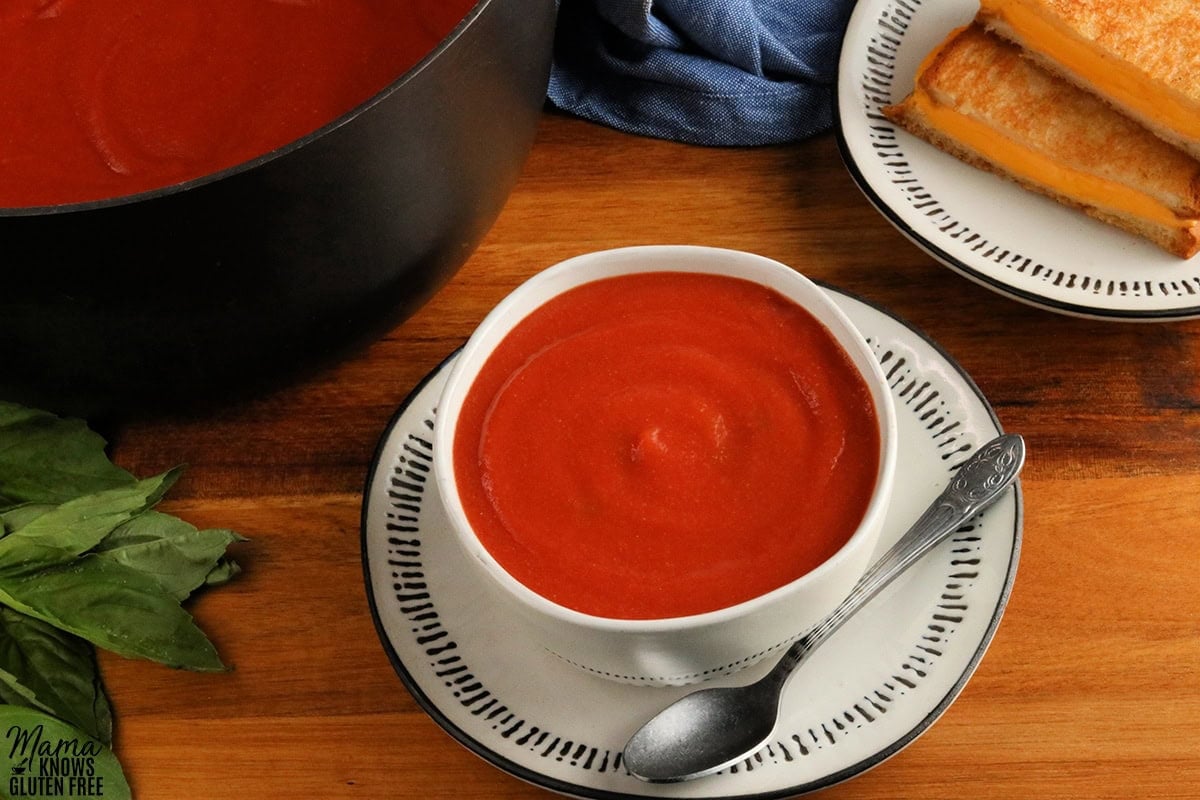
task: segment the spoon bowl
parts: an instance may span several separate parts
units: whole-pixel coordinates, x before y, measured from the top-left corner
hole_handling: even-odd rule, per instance
[[[776,726],[779,697],[777,687],[772,683],[757,681],[746,686],[709,688],[691,692],[659,713],[630,740],[624,751],[625,764],[636,777],[652,782],[667,783],[687,780],[719,771],[741,760],[764,745],[771,736]],[[721,732],[720,736],[696,736],[696,730]]]

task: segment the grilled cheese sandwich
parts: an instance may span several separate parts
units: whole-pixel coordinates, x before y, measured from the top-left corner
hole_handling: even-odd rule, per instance
[[[1043,67],[1104,99],[1166,140],[1200,159],[1200,6],[1195,0],[981,0],[978,18],[987,28],[1020,46]]]
[[[1150,239],[1167,250],[1186,259],[1200,250],[1200,162],[1157,138],[1089,93],[1049,74],[1021,56],[1021,50],[973,24],[955,31],[921,63],[913,93],[902,102],[882,109],[890,120],[967,162],[999,174],[1104,221]]]

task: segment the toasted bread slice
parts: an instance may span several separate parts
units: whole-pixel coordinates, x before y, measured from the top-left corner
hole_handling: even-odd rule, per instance
[[[1099,96],[1167,141],[1200,158],[1200,3],[1195,0],[981,0],[978,18],[990,30],[1019,45],[1044,68]]]
[[[1172,147],[1087,92],[1049,74],[1021,55],[1021,49],[973,24],[954,31],[921,65],[913,92],[901,103],[883,108],[884,115],[903,128],[971,164],[996,173],[1094,217],[1144,237],[1184,259],[1200,251],[1200,162]]]

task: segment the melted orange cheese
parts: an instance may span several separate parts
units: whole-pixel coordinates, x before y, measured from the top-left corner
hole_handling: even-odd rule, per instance
[[[1038,51],[1109,98],[1114,104],[1166,126],[1186,139],[1200,139],[1200,118],[1185,100],[1168,89],[1154,91],[1146,74],[1131,63],[1114,59],[1083,39],[1060,19],[1048,15],[1038,5],[1016,0],[981,0],[981,16],[1000,19],[1024,39],[1030,49]]]
[[[969,149],[983,157],[1014,177],[1102,211],[1117,212],[1168,226],[1187,229],[1197,224],[1197,220],[1180,218],[1167,206],[1147,194],[1117,182],[1062,165],[1047,156],[1004,136],[985,123],[936,102],[924,90],[917,88],[912,98],[931,125]]]

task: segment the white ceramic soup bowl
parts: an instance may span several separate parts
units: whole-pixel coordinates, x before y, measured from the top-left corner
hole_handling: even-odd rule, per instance
[[[605,678],[636,684],[684,684],[735,671],[787,646],[834,608],[846,596],[865,569],[877,543],[893,485],[898,434],[894,408],[886,379],[865,339],[823,290],[788,266],[760,256],[730,250],[689,246],[644,246],[596,252],[569,259],[535,275],[505,298],[482,322],[456,359],[439,400],[434,433],[434,473],[453,533],[472,566],[526,625],[531,640],[577,667]],[[718,610],[672,618],[622,619],[594,616],[552,602],[514,578],[483,545],[470,524],[456,484],[453,444],[464,399],[490,354],[516,324],[551,298],[588,282],[624,274],[665,271],[717,274],[748,280],[766,286],[803,307],[828,329],[868,386],[879,428],[878,468],[873,491],[860,524],[843,546],[816,568],[778,588]]]

